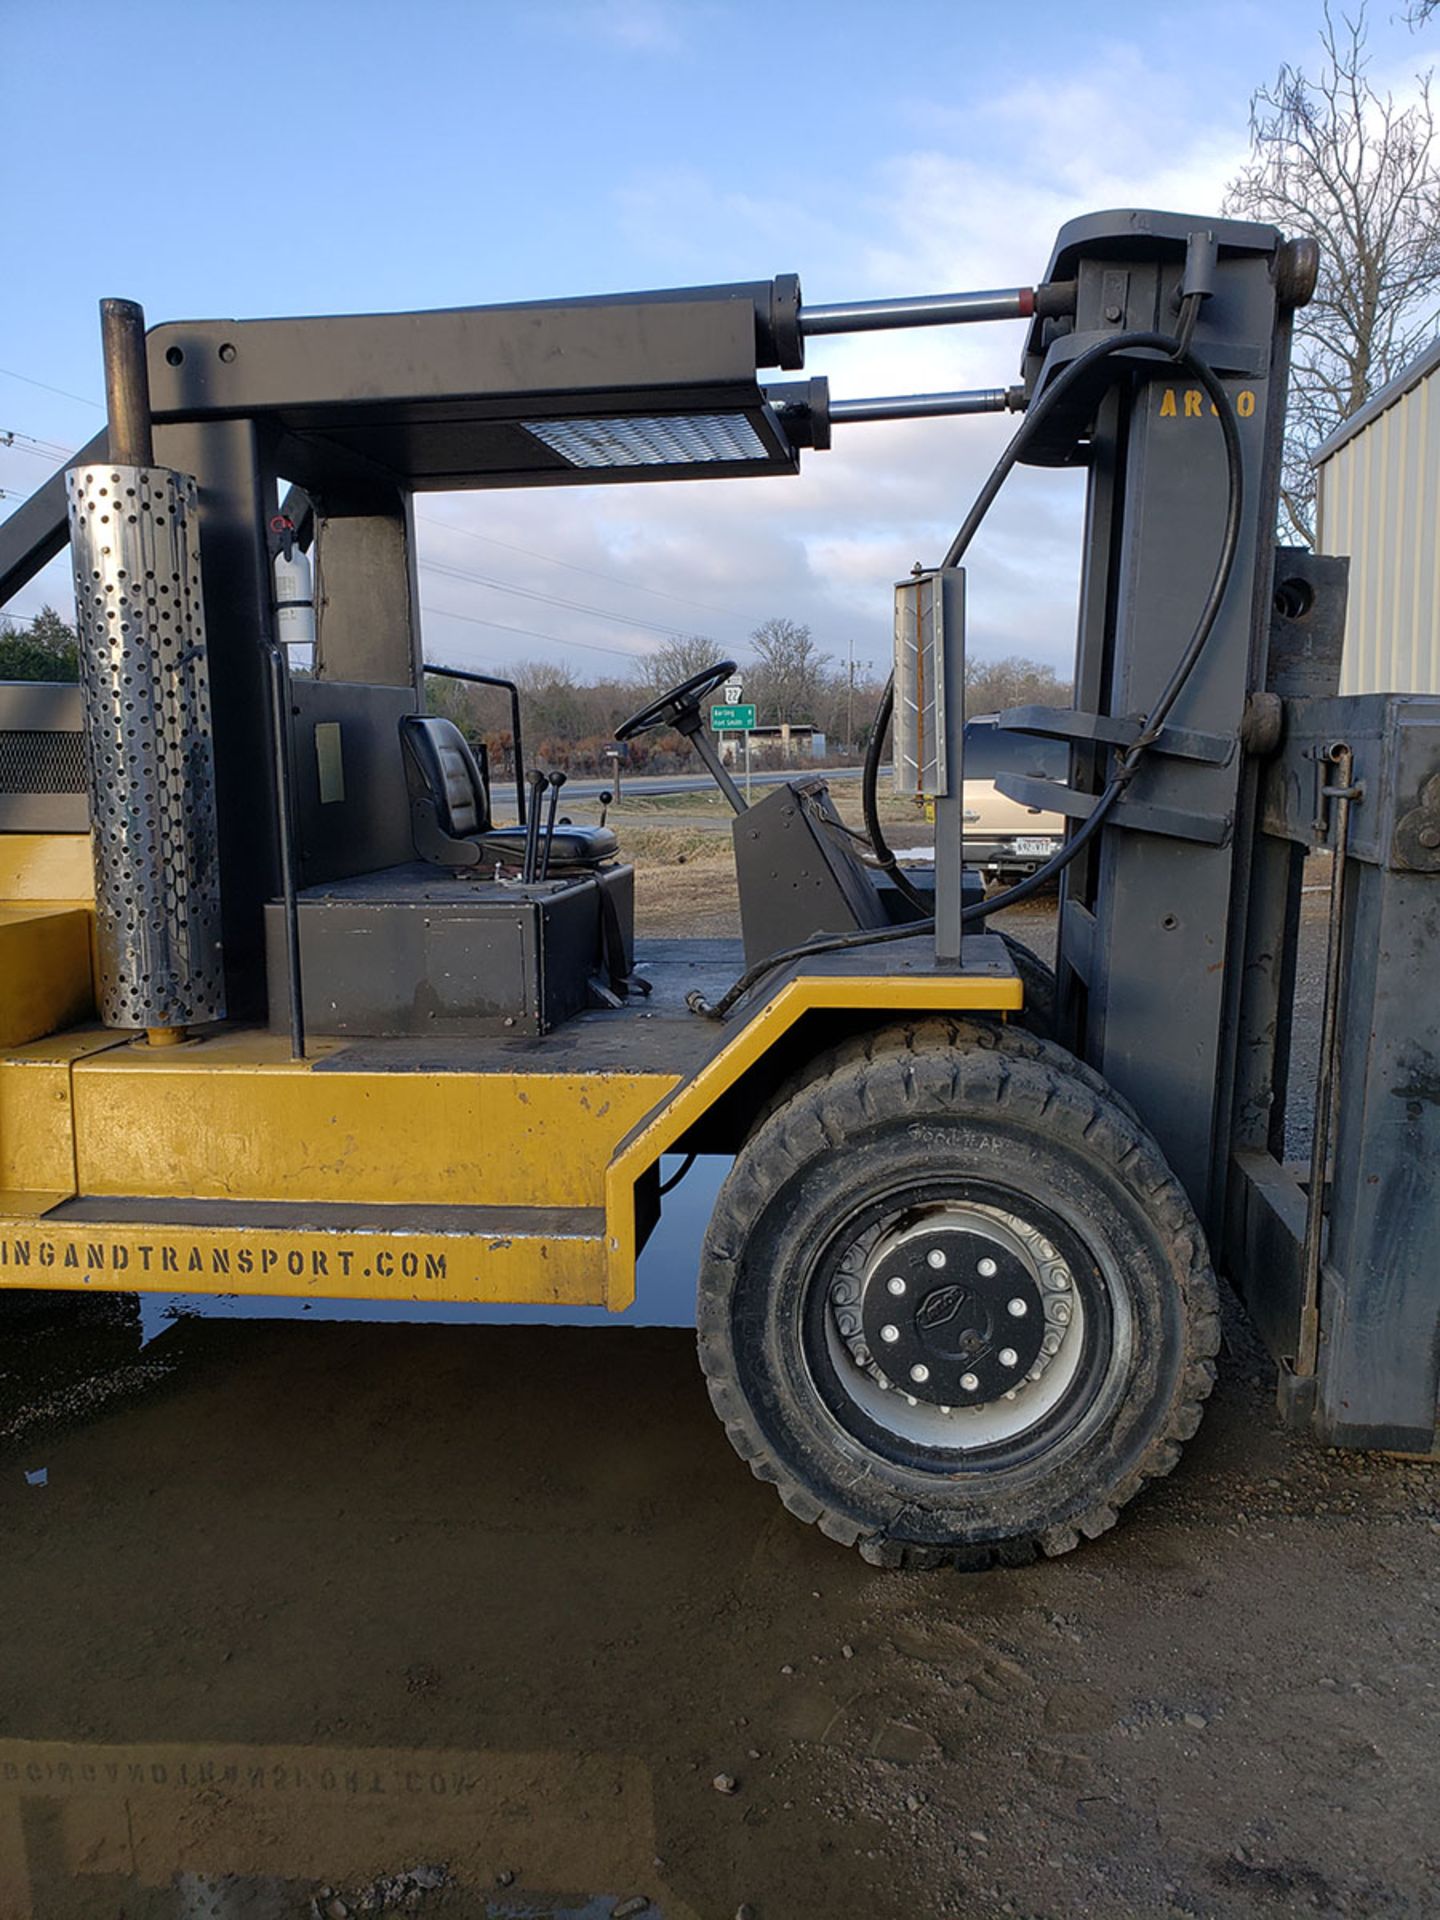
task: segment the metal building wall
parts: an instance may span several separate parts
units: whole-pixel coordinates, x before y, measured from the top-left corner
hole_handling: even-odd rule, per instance
[[[1317,460],[1319,491],[1317,542],[1319,552],[1351,556],[1348,614],[1340,692],[1440,692],[1440,349],[1432,347],[1398,380],[1378,396],[1321,449]]]

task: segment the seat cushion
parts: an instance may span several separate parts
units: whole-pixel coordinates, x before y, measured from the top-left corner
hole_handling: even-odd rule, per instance
[[[618,853],[618,839],[612,828],[593,825],[556,825],[550,856],[551,870],[599,865]],[[486,855],[519,865],[523,858],[527,829],[519,826],[490,829],[477,837]],[[546,836],[543,823],[539,837],[542,860]]]

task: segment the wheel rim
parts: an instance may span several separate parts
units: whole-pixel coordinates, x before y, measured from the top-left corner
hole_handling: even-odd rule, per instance
[[[912,1187],[866,1204],[835,1229],[811,1267],[800,1301],[802,1348],[813,1386],[834,1422],[853,1440],[895,1464],[933,1473],[993,1472],[1079,1440],[1101,1414],[1129,1360],[1130,1322],[1125,1293],[1104,1254],[1059,1215],[1024,1196],[979,1184]]]

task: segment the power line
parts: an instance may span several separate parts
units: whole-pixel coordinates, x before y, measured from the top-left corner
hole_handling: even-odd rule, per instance
[[[13,623],[36,625],[46,617],[46,613],[36,614],[22,614],[7,610],[0,610],[0,627]],[[53,609],[45,610],[52,616],[61,619],[62,623],[68,625]]]
[[[0,429],[0,446],[52,461],[68,458],[71,450],[64,448],[14,429]]]
[[[578,612],[656,633],[668,638],[676,635],[675,625],[657,623],[545,593],[537,589],[513,585],[465,569],[434,561],[421,560],[419,564],[422,571],[444,575],[566,610]],[[713,638],[703,635],[695,637]]]
[[[103,411],[102,405],[91,397],[79,395],[6,368],[0,367],[0,375],[20,381],[30,386],[67,398]]]
[[[472,615],[422,605],[421,612],[430,616],[456,619],[466,623],[541,640],[561,646],[602,653],[622,658],[633,663],[643,661],[646,656],[637,652],[564,638],[530,629],[486,620]]]
[[[751,618],[732,609],[717,607],[635,582],[609,572],[562,560],[555,556],[510,543],[425,515],[416,515],[417,519],[429,525],[558,567],[625,586],[631,591],[644,593],[682,605],[740,620]]]

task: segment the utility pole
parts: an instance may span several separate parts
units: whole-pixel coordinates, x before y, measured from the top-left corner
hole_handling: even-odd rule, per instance
[[[847,724],[847,748],[853,755],[855,744],[854,719],[855,668],[854,657],[854,641],[852,636],[848,643],[848,701]]]

